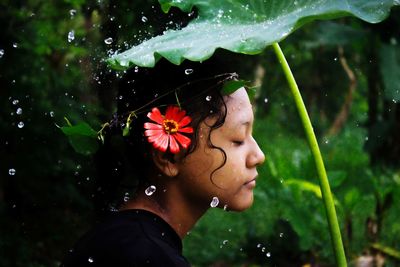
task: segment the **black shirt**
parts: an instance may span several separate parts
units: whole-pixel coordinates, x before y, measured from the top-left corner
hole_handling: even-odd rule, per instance
[[[130,267],[155,266],[173,266],[186,267],[190,265],[182,255],[182,243],[180,238],[170,225],[153,213],[143,210],[126,210],[115,212],[110,218],[96,227],[81,238],[73,249],[69,252],[61,266],[64,267],[88,267],[113,266]]]

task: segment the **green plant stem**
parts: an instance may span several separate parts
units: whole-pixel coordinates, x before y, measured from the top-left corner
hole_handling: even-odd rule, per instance
[[[314,133],[312,125],[302,98],[296,82],[284,55],[278,43],[274,43],[273,46],[275,53],[279,60],[289,84],[292,94],[302,122],[309,145],[313,156],[317,171],[323,200],[327,216],[331,238],[336,259],[337,266],[342,267],[348,266],[347,265],[345,254],[340,231],[335,209],[332,195],[322,157],[319,148],[317,140]]]

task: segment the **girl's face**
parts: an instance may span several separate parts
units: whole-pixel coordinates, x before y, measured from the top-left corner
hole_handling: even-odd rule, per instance
[[[191,201],[195,205],[209,205],[214,197],[217,197],[219,201],[219,207],[223,207],[229,210],[241,211],[250,207],[253,201],[253,190],[256,184],[257,172],[256,167],[264,161],[265,157],[252,135],[252,129],[254,118],[252,107],[245,89],[241,88],[229,96],[225,97],[227,108],[227,113],[225,123],[220,127],[210,132],[210,128],[206,125],[212,125],[214,121],[211,119],[200,124],[199,133],[199,141],[196,150],[178,163],[179,175],[181,188],[185,195],[187,201]],[[212,143],[216,148],[210,148],[207,142],[209,134]],[[223,153],[220,149],[226,152],[226,163],[220,168],[224,161]]]

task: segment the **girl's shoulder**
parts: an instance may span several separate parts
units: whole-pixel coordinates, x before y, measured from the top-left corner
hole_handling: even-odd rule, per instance
[[[156,215],[150,212],[143,210],[125,210],[113,213],[110,217],[87,233],[81,238],[72,250],[68,253],[62,266],[68,267],[71,266],[189,266],[188,262],[182,255],[182,243],[179,237],[176,233],[166,222]]]

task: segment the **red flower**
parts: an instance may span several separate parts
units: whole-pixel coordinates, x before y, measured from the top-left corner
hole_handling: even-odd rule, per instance
[[[144,123],[144,128],[146,129],[144,133],[147,137],[149,142],[153,144],[153,147],[165,153],[169,147],[170,152],[175,154],[180,151],[179,143],[184,149],[188,148],[191,142],[190,138],[179,133],[193,133],[193,127],[186,126],[191,122],[191,118],[189,116],[185,116],[186,112],[178,107],[176,106],[168,106],[164,117],[157,107],[153,108],[147,115],[151,120],[158,124],[148,122]]]

